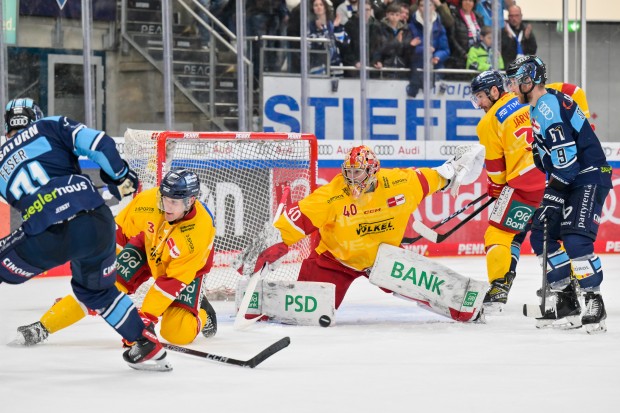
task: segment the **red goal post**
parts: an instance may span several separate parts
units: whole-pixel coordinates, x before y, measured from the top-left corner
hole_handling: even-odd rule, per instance
[[[253,242],[264,225],[273,219],[285,187],[291,189],[287,203],[299,201],[316,188],[318,156],[317,138],[311,134],[238,132],[201,132],[145,131],[128,129],[125,134],[124,158],[139,175],[143,189],[159,185],[164,174],[172,168],[184,167],[196,172],[201,182],[200,201],[208,207],[214,216],[216,230],[214,268],[204,280],[210,299],[232,298],[240,276],[231,266],[233,260],[249,243]],[[296,280],[300,262],[311,253],[311,240],[307,238],[292,246],[280,269],[270,275],[270,279],[283,280]]]

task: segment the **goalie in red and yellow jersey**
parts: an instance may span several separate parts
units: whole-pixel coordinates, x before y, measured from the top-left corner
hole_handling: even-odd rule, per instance
[[[200,190],[199,178],[195,173],[186,169],[176,169],[165,174],[160,187],[146,190],[137,195],[116,217],[117,229],[117,272],[116,287],[125,293],[132,294],[151,277],[155,280],[146,293],[139,311],[145,322],[157,323],[161,317],[161,334],[167,341],[177,344],[186,344],[192,342],[200,331],[208,338],[218,331],[215,311],[202,292],[202,281],[212,265],[212,250],[215,233],[213,216],[207,208],[197,200]],[[87,309],[70,294],[59,301],[41,317],[40,323],[49,333],[53,333],[78,321],[86,315]]]
[[[255,273],[266,264],[274,263],[286,254],[290,245],[312,234],[318,233],[320,239],[316,248],[301,264],[298,281],[327,282],[335,285],[335,309],[339,307],[351,283],[360,276],[368,277],[369,272],[375,261],[380,244],[399,246],[404,235],[409,218],[424,198],[442,189],[450,189],[455,196],[461,183],[472,183],[482,170],[483,153],[472,150],[450,160],[436,168],[382,169],[374,152],[368,146],[356,146],[349,151],[342,165],[342,173],[301,200],[287,207],[274,225],[280,239],[260,253],[253,268]]]
[[[484,71],[471,81],[472,102],[476,108],[484,109],[485,114],[477,125],[476,131],[480,142],[486,149],[485,158],[489,196],[497,199],[489,219],[489,226],[485,234],[485,243],[488,279],[491,286],[485,297],[484,303],[487,311],[501,311],[507,300],[509,291],[516,274],[516,266],[520,253],[520,247],[530,225],[532,216],[541,201],[545,186],[545,176],[536,168],[532,154],[531,142],[533,138],[528,106],[520,103],[514,94],[505,92],[503,76],[496,70]]]

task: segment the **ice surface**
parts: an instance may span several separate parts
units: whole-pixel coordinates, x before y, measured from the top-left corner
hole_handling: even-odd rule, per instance
[[[3,345],[13,339],[17,326],[36,321],[56,298],[71,292],[68,278],[37,279],[20,286],[0,285],[0,412],[131,412],[197,411],[205,413],[226,412],[367,412],[378,413],[399,412],[559,412],[617,412],[620,399],[620,255],[601,255],[606,278],[602,289],[608,313],[608,333],[590,336],[583,329],[571,331],[536,330],[533,320],[521,316],[522,303],[537,303],[535,293],[540,284],[540,269],[534,256],[523,256],[505,314],[488,318],[485,325],[455,323],[378,290],[364,279],[357,280],[350,289],[332,327],[299,327],[260,323],[245,332],[233,331],[233,302],[214,302],[219,322],[218,336],[210,339],[198,337],[192,348],[246,360],[282,336],[291,336],[292,345],[252,370],[168,352],[175,369],[170,373],[137,372],[126,366],[121,357],[120,339],[101,319],[90,317],[72,327],[52,335],[46,343],[28,348],[15,348]],[[476,279],[486,279],[484,257],[440,258],[443,264]]]

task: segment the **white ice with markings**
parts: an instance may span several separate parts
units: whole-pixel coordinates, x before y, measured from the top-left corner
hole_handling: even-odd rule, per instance
[[[305,412],[502,412],[616,412],[620,401],[620,255],[601,255],[606,278],[602,289],[608,314],[607,333],[590,336],[583,329],[568,331],[535,329],[533,320],[522,316],[522,303],[536,303],[535,291],[540,285],[540,268],[532,255],[522,257],[506,311],[501,316],[487,317],[487,324],[457,324],[418,307],[414,303],[392,297],[361,279],[353,284],[331,328],[299,327],[260,323],[246,331],[233,331],[233,302],[214,302],[219,321],[218,335],[208,340],[199,336],[191,348],[246,360],[282,336],[291,336],[291,345],[252,370],[168,352],[175,371],[168,373],[138,372],[127,367],[121,357],[120,339],[101,319],[92,317],[53,335],[45,343],[29,348],[14,348],[3,345],[12,339],[18,326],[36,321],[55,299],[71,292],[68,278],[37,279],[20,286],[0,284],[0,410],[4,412],[160,412],[169,411],[290,413]],[[441,263],[476,279],[486,279],[484,257],[440,258]]]

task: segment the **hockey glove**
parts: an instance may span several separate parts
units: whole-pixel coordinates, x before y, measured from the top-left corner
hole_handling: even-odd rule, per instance
[[[543,222],[547,220],[552,221],[557,214],[561,214],[564,203],[564,194],[561,192],[551,188],[547,187],[545,191],[541,205],[535,213],[534,219],[540,222]]]
[[[497,199],[500,195],[503,189],[506,185],[507,184],[498,184],[494,182],[489,178],[487,176],[487,185],[488,183],[487,192],[489,196],[489,197]]]
[[[440,166],[434,168],[444,179],[448,180],[448,184],[442,190],[450,190],[451,196],[457,197],[460,185],[473,183],[481,173],[484,162],[485,147],[479,144],[472,144],[470,145],[462,145],[457,147],[455,156],[450,159]]]
[[[269,270],[274,271],[277,266],[276,262],[287,254],[289,250],[289,248],[284,242],[280,242],[266,249],[258,256],[254,269],[255,273],[261,270],[264,265],[269,265]]]
[[[130,168],[126,162],[125,163],[127,170],[125,175],[117,180],[115,180],[110,177],[101,169],[100,174],[101,179],[108,185],[109,192],[119,201],[124,197],[133,193],[139,189],[139,179],[135,171]]]

